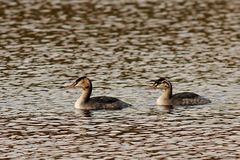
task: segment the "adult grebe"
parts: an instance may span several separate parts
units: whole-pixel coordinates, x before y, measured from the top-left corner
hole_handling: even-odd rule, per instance
[[[92,90],[92,85],[91,80],[85,76],[79,78],[73,83],[68,87],[80,87],[84,90],[83,91],[81,95],[75,103],[75,108],[86,110],[90,110],[105,109],[113,109],[111,110],[121,109],[126,107],[131,106],[131,105],[120,100],[116,98],[112,97],[103,96],[95,97],[90,98]]]
[[[209,103],[212,101],[192,92],[185,92],[179,93],[172,95],[172,85],[170,81],[165,78],[162,77],[160,78],[154,82],[153,86],[156,88],[160,88],[161,89],[163,93],[162,94],[157,100],[156,104],[159,105],[178,105],[182,106],[187,105],[201,105]]]

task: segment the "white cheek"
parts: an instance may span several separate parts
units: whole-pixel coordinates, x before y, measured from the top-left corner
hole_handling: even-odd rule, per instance
[[[159,85],[155,88],[157,88],[161,89],[162,87],[163,86]]]
[[[162,84],[160,84],[159,87],[160,89],[164,89],[166,87]]]

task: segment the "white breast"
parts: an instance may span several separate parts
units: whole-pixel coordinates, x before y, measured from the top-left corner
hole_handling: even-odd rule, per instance
[[[164,96],[161,96],[157,99],[156,104],[159,105],[170,105],[171,103],[169,99],[170,98],[168,98]]]

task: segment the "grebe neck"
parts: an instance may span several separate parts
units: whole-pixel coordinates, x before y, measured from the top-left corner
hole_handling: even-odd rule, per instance
[[[171,105],[170,99],[172,98],[172,86],[170,82],[168,83],[169,85],[169,87],[162,90],[162,93],[157,100],[157,105]]]
[[[89,83],[90,85],[84,88],[83,89],[82,93],[78,99],[75,103],[75,108],[81,108],[79,107],[87,103],[90,99],[90,98],[92,91],[92,86],[91,82]]]

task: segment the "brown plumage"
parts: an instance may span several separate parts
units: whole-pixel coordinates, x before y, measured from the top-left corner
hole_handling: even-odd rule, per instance
[[[160,78],[154,82],[153,86],[156,88],[160,88],[161,89],[163,93],[162,94],[157,100],[157,105],[184,105],[182,106],[189,105],[201,105],[211,103],[211,101],[210,100],[199,95],[195,93],[191,92],[185,92],[174,94],[172,94],[172,85],[170,81],[163,77]]]
[[[81,95],[75,103],[75,108],[86,110],[92,110],[105,109],[109,109],[113,110],[120,109],[130,106],[130,104],[124,102],[116,98],[112,97],[102,96],[94,97],[90,97],[92,92],[92,85],[91,80],[85,76],[79,78],[73,83],[69,86],[72,87],[80,87],[84,90],[83,91]]]

